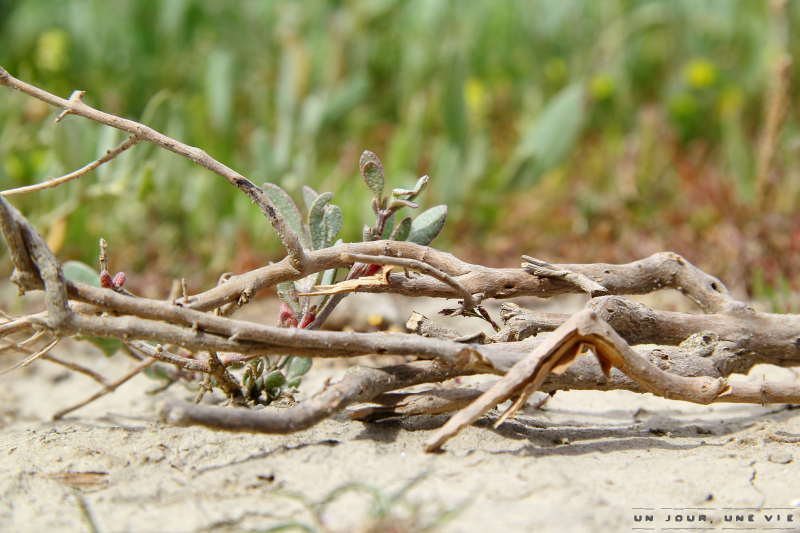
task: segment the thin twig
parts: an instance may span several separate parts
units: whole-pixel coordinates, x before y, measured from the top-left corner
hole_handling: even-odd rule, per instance
[[[594,297],[609,295],[609,291],[604,287],[582,274],[567,270],[558,268],[544,261],[525,255],[521,256],[526,262],[522,263],[522,268],[532,274],[541,277],[550,277],[563,279],[573,284]]]
[[[0,376],[19,368],[28,366],[32,362],[41,356],[45,354],[57,344],[61,339],[57,338],[37,352],[21,362],[0,372]]]
[[[117,388],[138,374],[142,371],[156,362],[154,358],[143,361],[119,378],[107,384],[104,389],[98,392],[86,399],[70,407],[59,411],[52,416],[54,420],[60,419],[65,415],[96,400],[101,397],[112,392]]]
[[[49,353],[41,355],[41,359],[50,361],[57,364],[65,367],[73,371],[84,374],[97,382],[106,388],[110,386],[110,381],[106,378],[93,370],[73,362],[65,361],[56,357]]]
[[[120,154],[138,143],[138,136],[132,135],[127,139],[116,147],[107,151],[105,155],[80,169],[61,177],[48,179],[47,181],[33,185],[25,186],[0,192],[4,196],[12,196],[54,187],[78,178],[90,172],[101,165],[115,158]]]
[[[464,299],[462,309],[472,309],[480,304],[480,300],[476,299],[464,286],[451,276],[431,265],[415,259],[387,256],[371,256],[363,254],[343,253],[339,256],[343,261],[370,264],[398,266],[417,271],[432,277],[448,285],[458,292],[460,296]]]
[[[290,257],[292,265],[298,270],[304,266],[305,256],[298,237],[269,199],[263,190],[238,173],[214,159],[202,150],[192,147],[168,137],[142,124],[99,111],[84,104],[79,97],[66,100],[23,82],[13,77],[0,66],[0,85],[4,85],[62,109],[67,113],[83,117],[108,126],[128,132],[140,139],[150,142],[170,151],[185,157],[222,177],[249,196],[267,218],[279,236]]]

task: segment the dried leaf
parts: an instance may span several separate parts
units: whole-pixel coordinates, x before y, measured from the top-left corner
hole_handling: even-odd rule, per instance
[[[426,246],[439,234],[443,227],[447,216],[447,205],[440,205],[432,208],[422,213],[413,221],[411,229],[407,239],[410,242]]]
[[[388,279],[388,274],[394,267],[391,265],[385,265],[380,273],[370,276],[364,276],[356,279],[348,280],[332,285],[316,285],[310,292],[297,294],[300,296],[310,296],[334,294],[348,292],[352,292],[362,287],[373,286],[384,286],[389,284]]]

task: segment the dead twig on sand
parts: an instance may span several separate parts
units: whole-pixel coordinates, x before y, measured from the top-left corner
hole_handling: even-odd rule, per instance
[[[254,406],[263,392],[269,399],[296,385],[309,366],[308,357],[351,357],[368,354],[414,356],[418,361],[381,368],[356,368],[311,398],[288,410],[226,409],[168,399],[159,410],[163,420],[177,424],[199,424],[227,430],[284,433],[303,430],[355,403],[373,404],[351,412],[356,420],[460,411],[429,439],[425,449],[433,451],[491,408],[511,398],[513,404],[496,422],[504,422],[538,390],[548,393],[568,389],[637,391],[689,402],[800,403],[800,383],[728,382],[730,373],[747,371],[758,363],[800,367],[800,316],[760,313],[733,299],[721,282],[674,253],[662,253],[628,264],[552,264],[526,256],[521,268],[494,269],[467,263],[428,246],[446,221],[446,206],[433,207],[412,221],[408,216],[392,227],[396,210],[412,207],[429,180],[421,177],[414,189],[395,189],[385,197],[383,168],[376,155],[365,151],[359,162],[360,173],[373,193],[374,227],[364,227],[364,243],[334,244],[342,219],[341,209],[330,204],[334,194],[303,190],[309,214],[305,222],[289,195],[273,184],[256,185],[207,154],[135,122],[103,113],[83,104],[80,92],[65,100],[15,79],[0,67],[0,83],[79,116],[128,132],[132,136],[105,156],[64,178],[0,194],[0,225],[14,268],[12,279],[21,291],[45,291],[46,311],[0,324],[0,338],[35,330],[26,342],[6,341],[8,347],[29,355],[19,366],[42,356],[97,380],[104,388],[89,398],[56,414],[58,418],[108,393],[157,361],[169,365],[173,381],[201,372],[199,400],[212,385],[224,391],[233,406]],[[4,196],[45,188],[85,174],[140,141],[150,142],[187,158],[221,176],[254,201],[279,235],[287,253],[285,260],[239,275],[225,275],[214,289],[189,296],[183,281],[171,298],[163,301],[137,297],[121,289],[125,276],[110,278],[105,243],[102,249],[100,287],[65,279],[61,266],[42,238]],[[416,312],[407,323],[412,334],[317,331],[341,298],[353,291],[463,299],[459,314],[473,313],[492,322],[480,305],[483,300],[586,292],[592,296],[585,310],[573,316],[537,313],[506,303],[501,313],[505,325],[495,335],[467,334],[441,326]],[[46,353],[63,337],[79,335],[121,340],[143,356],[129,372],[114,381]],[[284,303],[277,328],[228,317],[255,297],[258,291],[277,284]],[[644,294],[670,288],[683,293],[706,313],[702,315],[659,311],[624,300],[623,295]],[[411,386],[484,372],[502,376],[492,384],[478,387],[390,393]],[[38,352],[29,346],[46,333],[55,339]],[[337,269],[349,269],[346,281],[336,284]],[[659,345],[637,352],[631,347],[643,344]],[[231,367],[246,365],[241,379]],[[391,266],[403,267],[404,273],[390,274]]]

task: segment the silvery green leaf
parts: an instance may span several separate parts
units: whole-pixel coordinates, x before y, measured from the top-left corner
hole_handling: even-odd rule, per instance
[[[312,365],[312,359],[308,357],[295,357],[291,362],[287,370],[287,381],[291,381],[293,379],[304,375],[308,372]]]
[[[380,161],[376,155],[370,151],[366,151],[361,155],[359,166],[363,178],[372,191],[375,198],[380,202],[383,192],[385,181],[384,172]]]
[[[324,247],[329,247],[338,234],[342,226],[343,217],[341,209],[335,205],[327,205],[323,217],[323,224],[325,231],[325,242]]]
[[[302,193],[303,199],[306,209],[310,211],[311,207],[316,199],[319,195],[311,188],[307,186],[302,186]]]
[[[372,230],[369,226],[365,224],[363,229],[362,232],[363,242],[368,242],[372,241]]]
[[[290,281],[277,284],[277,288],[278,296],[290,307],[295,315],[299,317],[302,313],[301,308],[295,287],[294,282]]]
[[[406,201],[408,200],[398,199],[393,197],[389,205],[389,209],[395,212],[403,207],[408,207],[412,209],[416,209],[420,206],[414,202]]]
[[[405,241],[408,237],[410,233],[412,226],[412,221],[411,217],[407,217],[402,220],[392,232],[390,239],[397,241]]]
[[[394,227],[395,215],[393,211],[392,213],[386,221],[384,226],[383,233],[381,239],[385,240],[389,239]]]
[[[440,205],[427,210],[419,215],[413,222],[407,241],[422,245],[428,245],[440,232],[445,222],[447,215],[447,205]]]
[[[95,270],[87,264],[77,261],[67,261],[61,266],[66,279],[87,284],[96,287],[101,287],[99,276],[99,272]]]
[[[271,372],[264,378],[263,385],[266,390],[276,388],[282,386],[286,382],[286,378],[280,370],[275,370]]]
[[[326,207],[333,198],[334,194],[331,192],[327,192],[318,196],[312,205],[308,215],[308,224],[311,235],[313,250],[319,250],[325,247],[326,232],[323,220],[325,213]]]
[[[301,242],[301,245],[305,248],[310,247],[303,230],[302,218],[299,211],[294,203],[285,191],[275,184],[269,183],[264,183],[263,190],[275,207],[287,222],[289,226]]]
[[[407,196],[406,200],[411,201],[420,195],[426,187],[429,180],[429,177],[426,175],[419,179],[413,190],[401,189],[393,189],[392,195],[395,197],[403,196]]]

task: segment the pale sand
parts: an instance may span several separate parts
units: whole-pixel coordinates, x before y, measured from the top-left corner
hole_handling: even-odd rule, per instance
[[[309,430],[287,436],[233,434],[198,428],[173,428],[156,422],[155,406],[161,396],[143,394],[156,383],[140,375],[110,395],[55,423],[49,419],[52,413],[93,393],[100,386],[44,360],[0,378],[0,531],[91,531],[88,514],[98,531],[238,531],[263,530],[294,519],[319,531],[361,531],[370,526],[373,499],[365,492],[348,492],[325,508],[322,528],[289,492],[316,503],[348,483],[365,483],[388,496],[417,479],[403,499],[419,507],[413,511],[400,502],[391,506],[391,517],[411,517],[424,525],[446,510],[456,511],[437,531],[566,531],[573,532],[632,531],[635,527],[664,528],[672,526],[708,527],[800,528],[800,444],[778,443],[766,437],[773,431],[800,436],[800,409],[735,405],[700,406],[625,392],[559,392],[541,411],[528,408],[496,430],[491,428],[495,410],[446,444],[444,453],[424,454],[421,444],[447,417],[423,417],[369,424],[351,422],[343,413]],[[54,353],[90,365],[108,376],[120,375],[134,363],[119,353],[108,360],[82,343],[64,342]],[[315,365],[304,390],[312,393],[328,375],[338,379],[345,369],[331,364]],[[747,379],[797,380],[793,370],[758,367]],[[165,393],[189,399],[194,394],[176,385]],[[46,476],[50,474],[98,472],[79,478]],[[695,517],[695,522],[674,523],[676,515]],[[654,522],[634,522],[634,516],[654,515]],[[724,522],[737,514],[754,522]],[[3,354],[0,361],[5,368],[13,358]]]

